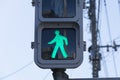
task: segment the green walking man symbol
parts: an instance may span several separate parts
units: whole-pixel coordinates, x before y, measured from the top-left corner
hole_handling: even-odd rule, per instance
[[[51,57],[54,58],[55,58],[58,50],[60,48],[62,54],[64,58],[67,58],[68,56],[65,50],[64,45],[64,43],[67,47],[68,43],[67,37],[60,35],[60,31],[59,30],[55,30],[55,35],[56,35],[53,40],[52,40],[49,42],[47,43],[50,44],[56,43],[56,44],[52,53]]]

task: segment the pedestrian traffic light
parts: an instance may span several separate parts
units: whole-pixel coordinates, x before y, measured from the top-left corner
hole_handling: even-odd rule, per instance
[[[82,12],[83,6],[83,0],[35,0],[35,40],[33,45],[32,43],[32,48],[34,48],[34,56],[35,62],[39,67],[44,68],[48,68],[46,69],[53,68],[75,68],[79,66],[82,62],[83,58],[83,36],[83,19],[82,21],[83,15],[82,17],[83,11]]]
[[[82,51],[83,49],[82,32],[82,29],[80,33],[79,29],[80,31],[80,28],[78,24],[73,22],[69,23],[65,24],[67,23],[61,23],[57,22],[59,23],[42,23],[38,29],[38,43],[39,43],[38,45],[37,54],[35,54],[35,61],[37,64],[39,66],[43,68],[73,68],[77,67],[82,63],[83,57]]]

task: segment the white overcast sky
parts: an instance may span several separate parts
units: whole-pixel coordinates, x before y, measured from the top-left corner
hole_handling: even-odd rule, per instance
[[[0,80],[49,80],[53,80],[52,75],[51,77],[52,73],[49,69],[42,69],[36,66],[34,62],[34,53],[32,49],[31,48],[31,41],[35,40],[34,39],[34,15],[35,17],[34,10],[36,8],[32,7],[31,2],[33,0],[0,0]],[[114,53],[106,52],[106,49],[103,50],[102,53],[103,58],[101,63],[102,67],[102,69],[100,72],[100,77],[120,77],[120,67],[119,69],[120,63],[119,64],[120,58],[120,48],[118,48],[118,51]],[[116,39],[115,40],[117,44],[120,44],[120,9],[118,4],[118,0],[106,0],[108,12],[109,21],[109,25],[111,30],[112,40]],[[68,73],[70,78],[90,78],[92,77],[92,73],[91,71],[92,67],[91,64],[88,59],[89,54],[86,50],[86,52],[84,52],[84,58],[83,62],[81,66],[75,69],[67,70],[67,74]],[[104,4],[102,1],[102,9],[100,14],[101,40],[103,45],[110,44],[109,36],[108,31],[106,15],[105,10]],[[89,20],[85,18],[84,19],[84,41],[87,41],[87,45],[90,45],[90,37],[89,24]],[[113,54],[114,54],[116,66],[117,74],[115,72],[113,61]],[[105,0],[101,0],[103,1]],[[105,63],[106,61],[106,65]]]

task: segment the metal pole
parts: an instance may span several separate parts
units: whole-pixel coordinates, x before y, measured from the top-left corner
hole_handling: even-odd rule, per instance
[[[66,69],[52,69],[53,73],[53,76],[54,80],[69,80],[68,76],[65,72]]]

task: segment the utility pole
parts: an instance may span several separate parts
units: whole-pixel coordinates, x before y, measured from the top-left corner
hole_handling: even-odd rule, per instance
[[[93,78],[98,78],[99,77],[100,65],[101,53],[100,55],[99,50],[97,42],[97,34],[98,30],[96,24],[96,0],[90,0],[90,6],[88,14],[91,21],[90,26],[91,35],[92,39],[92,45],[93,46],[89,47],[89,52],[91,53],[90,58],[91,63],[92,61],[92,72]]]

